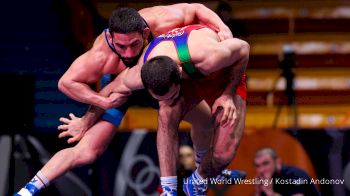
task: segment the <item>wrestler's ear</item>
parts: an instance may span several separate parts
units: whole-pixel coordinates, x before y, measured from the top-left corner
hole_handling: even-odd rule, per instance
[[[150,30],[147,26],[143,31],[143,35],[142,35],[145,40],[148,39],[148,38],[150,34]]]

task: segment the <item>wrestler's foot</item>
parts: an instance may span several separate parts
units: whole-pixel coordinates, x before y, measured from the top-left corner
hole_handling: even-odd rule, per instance
[[[221,180],[229,180],[233,184],[237,184],[238,181],[244,179],[245,179],[246,175],[247,174],[243,171],[237,170],[230,170],[226,169],[222,171],[221,174],[216,177],[216,179]]]
[[[170,188],[165,186],[163,190],[163,193],[159,196],[177,196],[177,190],[171,189]]]
[[[35,186],[31,184],[28,184],[18,192],[13,195],[14,196],[34,196],[38,194],[35,194],[39,192],[39,191]]]
[[[183,189],[183,190],[187,196],[206,196],[206,194],[208,186],[206,181],[205,180],[201,180],[196,177],[196,173],[195,171],[192,175],[184,180]]]

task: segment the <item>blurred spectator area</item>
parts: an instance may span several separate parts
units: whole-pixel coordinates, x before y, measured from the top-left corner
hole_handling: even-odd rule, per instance
[[[269,0],[265,1],[255,0],[244,0],[242,1],[225,1],[232,7],[231,18],[239,24],[243,24],[238,28],[246,28],[241,32],[246,32],[240,37],[250,43],[251,49],[250,61],[247,72],[248,78],[248,95],[247,126],[256,128],[271,127],[276,110],[278,105],[284,105],[288,102],[284,94],[286,80],[279,76],[282,70],[278,68],[279,58],[286,44],[295,51],[296,66],[292,69],[295,74],[295,86],[299,117],[299,126],[304,128],[341,127],[348,127],[350,123],[350,68],[350,2],[337,0],[331,1],[314,0],[310,1],[292,0],[283,1]],[[114,8],[122,6],[128,6],[138,9],[151,6],[178,3],[174,1],[166,1],[160,0],[153,2],[131,0],[127,2],[107,0],[96,0],[92,2],[99,15],[106,20]],[[284,128],[291,126],[289,109],[283,106],[277,127]],[[200,1],[212,10],[217,10],[219,1]],[[138,118],[139,114],[133,114],[132,118]],[[127,121],[123,124],[127,127]]]

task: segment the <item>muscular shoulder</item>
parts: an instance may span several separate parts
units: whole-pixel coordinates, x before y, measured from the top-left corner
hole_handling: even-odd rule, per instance
[[[92,49],[87,52],[86,53],[86,65],[89,65],[89,67],[94,68],[101,68],[105,66],[107,62],[108,56],[109,55],[105,54],[106,53],[100,50],[96,50]]]
[[[97,64],[102,65],[106,64],[106,63],[110,55],[113,54],[108,47],[108,46],[106,43],[103,33],[97,37],[91,49],[86,53],[89,61],[93,62]]]
[[[90,50],[88,51],[101,52],[105,52],[108,45],[107,44],[103,33],[101,33],[95,40]]]
[[[107,55],[105,51],[101,45],[100,41],[98,39],[100,38],[97,38],[92,48],[77,58],[73,63],[69,69],[75,73],[84,73],[89,75],[92,74],[96,74],[104,69],[105,66],[108,58],[108,53]]]

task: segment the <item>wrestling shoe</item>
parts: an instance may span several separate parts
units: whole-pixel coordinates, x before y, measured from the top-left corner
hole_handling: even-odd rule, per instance
[[[192,175],[184,180],[183,186],[183,190],[187,196],[206,196],[207,189],[208,187],[207,183],[199,183],[199,181],[192,173]]]
[[[165,186],[163,191],[164,192],[159,195],[161,196],[177,196],[177,190],[171,189],[169,187]]]
[[[227,180],[231,182],[233,183],[231,184],[237,184],[238,180],[240,180],[245,179],[246,175],[247,174],[243,171],[237,170],[230,170],[226,169],[222,171],[221,174],[216,177],[216,179],[221,180]]]

